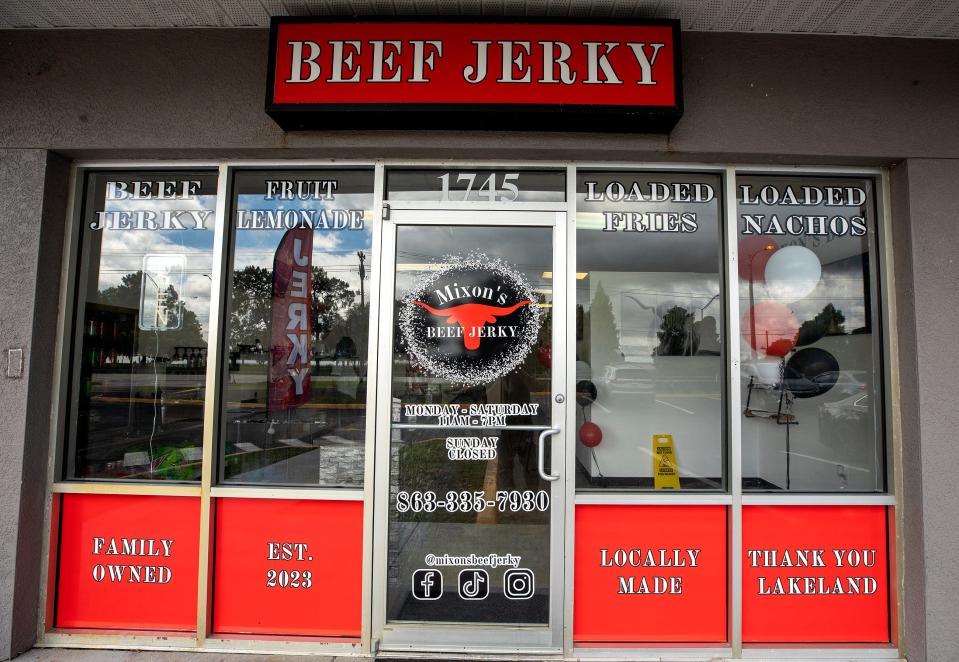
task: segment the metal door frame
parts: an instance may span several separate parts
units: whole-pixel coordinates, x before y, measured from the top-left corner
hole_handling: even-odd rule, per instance
[[[566,430],[567,406],[554,400],[557,394],[566,394],[567,240],[567,222],[566,203],[541,205],[548,210],[511,209],[499,204],[452,205],[438,210],[434,204],[393,205],[389,218],[383,219],[379,287],[381,294],[378,309],[380,333],[376,377],[378,406],[375,412],[375,452],[373,516],[372,651],[383,650],[484,654],[521,653],[561,657],[563,653],[566,595],[566,545],[567,491]],[[553,472],[559,470],[560,479],[552,483],[550,498],[550,613],[547,626],[419,623],[387,624],[386,617],[390,470],[391,407],[381,405],[392,401],[393,306],[396,260],[396,235],[398,225],[450,225],[454,226],[551,227],[553,231],[553,302],[551,395],[553,399],[550,425],[562,431],[550,438]]]

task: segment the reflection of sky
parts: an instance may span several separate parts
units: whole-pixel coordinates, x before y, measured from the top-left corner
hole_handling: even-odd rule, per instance
[[[336,193],[333,200],[268,200],[261,194],[242,194],[238,196],[237,209],[241,211],[257,210],[350,209],[360,209],[364,211],[364,226],[362,230],[314,230],[312,260],[314,266],[321,267],[332,277],[345,281],[353,292],[360,290],[358,250],[366,252],[367,292],[369,287],[369,275],[373,266],[374,258],[371,253],[372,239],[371,221],[373,200],[370,193],[348,194]],[[236,235],[234,262],[234,271],[250,266],[257,266],[272,270],[275,251],[287,229],[276,230],[252,229],[237,230]]]
[[[192,229],[193,218],[180,218],[186,229],[180,230],[124,230],[107,228],[93,232],[101,235],[101,256],[97,287],[100,292],[120,284],[123,276],[142,270],[144,254],[177,254],[186,256],[183,291],[179,293],[185,306],[195,313],[202,328],[202,336],[206,339],[208,326],[212,280],[212,254],[215,218],[213,214],[209,214],[204,230]],[[158,216],[166,211],[201,210],[214,212],[216,195],[198,195],[184,200],[104,200],[103,211],[155,211]],[[86,222],[94,222],[92,216]]]
[[[798,301],[783,301],[795,314],[800,323],[811,320],[830,303],[845,316],[844,327],[847,333],[867,325],[867,315],[862,265],[862,256],[857,255],[847,259],[823,265],[822,276],[817,286],[809,295]],[[753,302],[777,300],[762,284],[753,284]],[[750,304],[748,281],[740,281],[740,296],[743,303],[743,312],[747,311]]]

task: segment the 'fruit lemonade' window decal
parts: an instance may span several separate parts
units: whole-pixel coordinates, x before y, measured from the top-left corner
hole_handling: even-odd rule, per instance
[[[399,325],[408,350],[416,365],[428,373],[465,386],[487,384],[516,369],[528,356],[537,340],[540,324],[539,301],[525,277],[510,265],[481,253],[471,253],[466,255],[451,255],[418,278],[404,299],[399,318]]]

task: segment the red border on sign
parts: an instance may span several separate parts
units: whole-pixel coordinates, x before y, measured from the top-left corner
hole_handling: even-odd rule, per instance
[[[338,501],[271,499],[221,498],[216,500],[214,580],[212,619],[213,631],[220,634],[360,637],[362,611],[363,505],[362,501]]]
[[[200,501],[194,497],[88,494],[64,494],[62,498],[55,624],[60,628],[195,632],[198,574]],[[149,554],[123,554],[123,539],[133,542],[136,552],[144,551]],[[113,553],[111,541],[116,543],[118,553]]]
[[[577,505],[575,511],[575,538],[573,638],[577,645],[595,643],[724,643],[727,639],[727,507],[719,505]],[[688,564],[681,569],[666,567],[602,567],[602,549],[607,550],[606,559],[610,561],[616,550],[641,550],[641,559],[648,549],[680,550],[679,557]],[[633,577],[635,589],[641,576],[650,584],[656,576],[681,577],[682,594],[620,594],[620,576]],[[698,550],[695,567],[688,567],[690,559],[686,550]]]
[[[857,644],[890,643],[889,583],[887,508],[883,506],[787,506],[744,506],[743,511],[743,641],[747,643]],[[874,580],[877,590],[868,594],[769,594],[778,579],[786,591],[812,588],[818,592],[818,578],[823,578],[826,586],[833,586],[838,577],[842,586],[849,586],[846,577],[856,578],[853,582],[867,587]],[[824,567],[761,567],[763,555],[749,550],[778,551],[778,563],[782,563],[783,551],[811,550],[807,557],[811,561],[816,555],[811,551],[820,551]],[[867,558],[864,549],[875,553],[875,563],[867,568],[863,562],[854,567],[848,567],[860,556]],[[836,565],[835,550],[847,551],[843,568]],[[793,564],[800,555],[793,553],[789,562]],[[751,557],[756,558],[760,566],[754,567]],[[850,560],[849,551],[855,552]]]

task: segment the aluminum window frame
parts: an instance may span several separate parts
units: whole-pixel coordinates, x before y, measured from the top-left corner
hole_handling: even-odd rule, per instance
[[[889,174],[886,168],[681,162],[496,160],[376,159],[260,159],[172,160],[80,160],[71,165],[65,226],[52,391],[50,447],[47,465],[47,495],[44,511],[42,554],[37,647],[55,647],[232,652],[275,654],[371,655],[377,648],[371,636],[371,597],[374,577],[372,551],[374,547],[373,507],[374,423],[367,424],[363,488],[301,488],[213,485],[220,392],[224,282],[230,230],[228,185],[234,169],[374,167],[373,250],[378,259],[370,264],[370,283],[381,283],[381,260],[386,167],[456,168],[565,168],[567,175],[566,203],[533,203],[538,211],[567,211],[567,265],[575,265],[576,176],[578,169],[721,173],[725,187],[723,274],[727,342],[726,455],[728,479],[726,492],[658,495],[654,493],[576,494],[575,480],[566,480],[566,582],[573,581],[573,514],[576,503],[722,504],[729,508],[728,646],[712,647],[665,647],[575,648],[572,637],[572,590],[566,591],[563,622],[564,658],[618,659],[641,658],[684,659],[715,656],[728,659],[790,658],[862,660],[901,659],[904,624],[902,599],[903,573],[898,569],[889,585],[891,642],[888,646],[821,647],[742,646],[742,509],[744,505],[884,505],[891,509],[890,566],[901,570],[904,557],[901,498],[903,445],[900,400],[898,337],[894,333],[897,318]],[[738,279],[732,278],[737,264],[737,178],[738,174],[807,176],[812,175],[869,177],[874,182],[877,230],[874,244],[877,286],[875,296],[882,306],[875,314],[880,333],[884,409],[880,434],[886,447],[885,491],[873,494],[813,493],[777,494],[743,494],[741,479],[741,400],[738,387],[740,375]],[[208,392],[216,394],[204,405],[203,466],[200,484],[62,480],[69,364],[76,305],[76,288],[85,173],[92,170],[146,170],[211,168],[218,171],[210,341],[206,374]],[[358,640],[271,636],[224,638],[209,631],[212,498],[362,499],[364,506],[362,633]],[[52,526],[60,495],[73,493],[183,496],[201,499],[201,530],[196,633],[47,630],[48,619],[52,619],[57,557],[50,552],[56,541]],[[369,372],[376,376],[380,322],[378,315],[380,287],[370,287]],[[508,203],[460,202],[443,206],[447,209],[525,209]],[[567,306],[567,334],[575,334],[575,306]],[[567,269],[567,292],[575,292],[575,269]],[[574,469],[575,456],[567,447],[566,471]],[[567,408],[567,430],[575,426],[574,408]],[[567,392],[574,392],[574,371],[567,370]],[[377,407],[375,386],[367,398],[367,408]],[[434,203],[412,203],[420,210]]]

